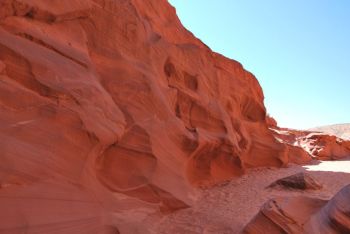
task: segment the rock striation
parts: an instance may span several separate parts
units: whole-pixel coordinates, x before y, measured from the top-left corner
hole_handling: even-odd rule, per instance
[[[319,211],[315,215],[310,218],[310,220],[305,227],[305,233],[330,233],[334,234],[339,233],[350,233],[350,184],[342,189]]]
[[[246,227],[243,232],[248,234],[269,233],[277,233],[296,234],[305,233],[312,234],[325,233],[329,234],[346,233],[350,233],[350,208],[349,204],[350,194],[350,184],[342,189],[328,202],[320,199],[307,197],[281,197],[270,200],[264,204],[260,211]]]
[[[266,202],[262,207],[260,211],[253,219],[244,229],[243,233],[248,234],[268,233],[275,234],[300,234],[304,232],[303,226],[308,222],[309,218],[319,210],[327,203],[323,200],[304,197],[300,197],[296,196],[294,197],[280,197],[272,199]]]

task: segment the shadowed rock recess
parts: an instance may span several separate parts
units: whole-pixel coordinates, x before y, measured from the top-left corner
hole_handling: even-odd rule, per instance
[[[266,117],[262,90],[254,76],[243,69],[242,65],[213,52],[183,27],[167,0],[0,0],[0,233],[149,233],[147,228],[166,214],[189,207],[193,204],[195,188],[212,186],[243,174],[246,168],[265,166],[281,167],[290,162],[303,163],[311,160],[311,156],[303,148],[284,141],[268,128],[272,119]],[[338,146],[337,152],[344,153]]]
[[[305,173],[301,172],[296,174],[295,174],[278,180],[267,187],[270,188],[289,189],[308,190],[306,189],[316,190],[322,188],[322,186],[318,183],[309,175]]]

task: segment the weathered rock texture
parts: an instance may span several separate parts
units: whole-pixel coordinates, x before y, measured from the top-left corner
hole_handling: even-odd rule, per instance
[[[298,234],[302,233],[313,234],[328,233],[326,234],[350,233],[350,184],[340,191],[328,202],[314,198],[302,197],[289,197],[272,199],[265,204],[257,215],[247,226],[244,230],[244,233],[254,234],[263,233],[275,233]]]
[[[242,174],[246,168],[262,166],[284,166],[290,161],[300,160],[294,154],[298,149],[277,140],[267,126],[266,114],[261,87],[253,75],[243,69],[242,65],[213,52],[197,39],[181,25],[172,7],[164,0],[0,0],[0,175],[0,233],[147,233],[150,219],[159,217],[163,214],[191,206],[193,198],[193,189],[197,186],[209,186]]]
[[[256,79],[237,62],[214,53],[183,27],[176,16],[175,11],[165,0],[0,0],[0,7],[0,183],[0,231],[11,233],[138,233],[146,233],[147,218],[187,207],[192,203],[193,188],[197,186],[208,186],[241,175],[246,168],[261,166],[283,166],[289,161],[285,145],[277,141],[267,127],[263,93]]]
[[[325,205],[326,201],[305,197],[278,197],[270,200],[264,204],[260,211],[257,215],[247,226],[242,233],[251,234],[269,233],[274,234],[299,234],[304,233],[303,227],[308,221],[311,215],[315,214],[319,210]]]
[[[313,216],[312,216],[310,220],[305,227],[305,233],[327,233],[331,234],[344,233],[350,233],[350,184],[341,190],[318,212]]]

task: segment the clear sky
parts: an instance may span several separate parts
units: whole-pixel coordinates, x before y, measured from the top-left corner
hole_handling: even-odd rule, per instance
[[[191,31],[213,50],[242,63],[244,67],[255,75],[263,88],[265,96],[265,104],[269,113],[276,118],[280,126],[295,128],[309,128],[317,126],[350,122],[350,0],[168,0],[177,9],[177,13],[185,27]]]

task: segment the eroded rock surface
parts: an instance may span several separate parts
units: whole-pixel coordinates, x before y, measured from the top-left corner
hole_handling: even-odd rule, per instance
[[[350,233],[350,184],[338,192],[318,213],[313,216],[305,227],[306,233],[328,233],[332,234],[341,233]]]
[[[264,204],[260,211],[257,215],[247,226],[242,233],[253,234],[263,233],[280,234],[299,234],[304,232],[303,226],[307,223],[311,215],[315,214],[323,205],[325,205],[326,201],[312,198],[304,197],[281,197],[279,198],[271,199]]]
[[[258,214],[254,218],[244,229],[244,233],[256,234],[261,233],[275,233],[298,234],[303,233],[314,234],[325,233],[329,234],[346,233],[350,233],[350,184],[342,189],[328,202],[320,199],[307,197],[288,197],[272,199],[265,203]]]
[[[243,174],[247,168],[262,166],[284,167],[289,161],[286,146],[276,140],[268,128],[262,90],[254,76],[243,69],[242,65],[213,52],[183,27],[171,6],[164,0],[68,0],[1,0],[0,5],[0,143],[1,152],[0,183],[0,230],[12,233],[108,233],[146,233],[149,217],[159,218],[163,214],[191,206],[195,195],[194,188],[200,186],[210,186]]]

